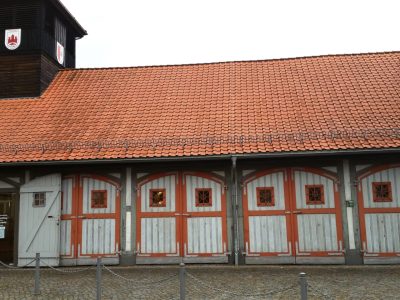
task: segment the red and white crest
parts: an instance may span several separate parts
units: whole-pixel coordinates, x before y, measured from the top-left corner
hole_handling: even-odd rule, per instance
[[[62,65],[64,65],[64,46],[62,45],[58,42],[57,41],[57,46],[56,51],[57,61]]]
[[[5,44],[6,48],[10,50],[14,50],[18,48],[20,46],[21,42],[21,29],[9,29],[5,31]]]

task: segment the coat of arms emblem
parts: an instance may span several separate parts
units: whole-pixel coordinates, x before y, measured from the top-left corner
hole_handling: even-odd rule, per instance
[[[10,50],[14,50],[18,48],[20,46],[21,42],[21,29],[9,29],[5,31],[5,44],[6,48]]]
[[[57,46],[56,51],[57,61],[60,63],[58,64],[64,65],[64,46],[62,45],[58,42],[57,41]]]

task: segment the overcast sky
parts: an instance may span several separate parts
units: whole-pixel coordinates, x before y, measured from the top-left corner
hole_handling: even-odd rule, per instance
[[[105,67],[195,63],[240,60],[252,60],[330,54],[388,51],[400,50],[400,0],[394,0],[344,0],[273,0],[197,0],[68,0],[61,0],[64,4],[88,32],[88,36],[77,42],[77,67]]]

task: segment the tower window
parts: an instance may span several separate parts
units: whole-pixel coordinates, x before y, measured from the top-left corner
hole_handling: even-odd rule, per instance
[[[393,201],[392,197],[392,193],[391,182],[373,182],[372,184],[373,198],[373,202],[391,202]]]
[[[166,207],[166,189],[150,189],[150,207]]]
[[[324,189],[323,185],[307,185],[305,186],[306,198],[306,204],[309,205],[325,204],[324,193]]]
[[[267,206],[272,207],[270,206],[275,206],[274,192],[274,188],[272,187],[258,187],[256,188],[257,196],[257,206]]]

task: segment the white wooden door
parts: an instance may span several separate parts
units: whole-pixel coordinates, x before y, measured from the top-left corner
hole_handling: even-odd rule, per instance
[[[226,221],[226,207],[225,192],[223,182],[210,176],[203,174],[184,174],[184,183],[186,200],[185,200],[182,214],[184,231],[184,257],[208,256],[215,257],[222,257],[226,258],[227,250]]]
[[[379,167],[372,168],[359,177],[358,192],[360,216],[362,247],[364,258],[364,263],[384,263],[386,261],[398,262],[400,255],[400,166],[383,168]]]
[[[310,171],[306,169],[294,169],[292,174],[294,187],[293,211],[294,223],[296,227],[295,234],[296,262],[300,263],[307,262],[317,261],[316,257],[324,257],[325,262],[327,256],[331,262],[344,263],[343,250],[343,242],[341,226],[340,207],[338,185],[334,177],[327,175],[322,171]]]
[[[286,168],[260,172],[248,178],[245,182],[244,194],[243,194],[246,260],[247,263],[344,263],[343,246],[343,237],[341,227],[339,193],[335,175],[321,170],[301,168]]]
[[[100,256],[107,260],[107,263],[118,263],[117,256],[118,258],[120,230],[120,193],[119,184],[101,176],[89,175],[70,175],[64,177],[62,183],[62,205],[61,228],[61,247],[60,251],[63,265],[80,265],[92,263],[95,258]]]
[[[51,265],[59,265],[60,233],[61,197],[61,174],[52,174],[37,178],[21,186],[20,193],[20,212],[18,261],[18,265],[24,265],[29,262],[34,258],[36,253],[40,253],[42,260]]]
[[[258,258],[257,261],[262,262],[293,263],[291,237],[291,223],[289,202],[288,181],[288,175],[286,170],[280,169],[265,172],[250,178],[246,182],[244,190],[245,235],[245,243],[246,255],[248,262],[253,258]]]
[[[150,177],[139,185],[138,193],[137,214],[137,247],[138,257],[142,256],[155,257],[164,257],[179,256],[180,252],[179,242],[180,238],[179,221],[177,217],[179,216],[179,207],[177,207],[178,189],[178,174],[174,173],[170,173]]]
[[[80,179],[82,188],[81,203],[79,204],[78,227],[78,251],[79,257],[92,257],[105,256],[109,257],[116,256],[119,249],[119,201],[120,197],[117,185],[105,180],[105,179],[82,175]]]

